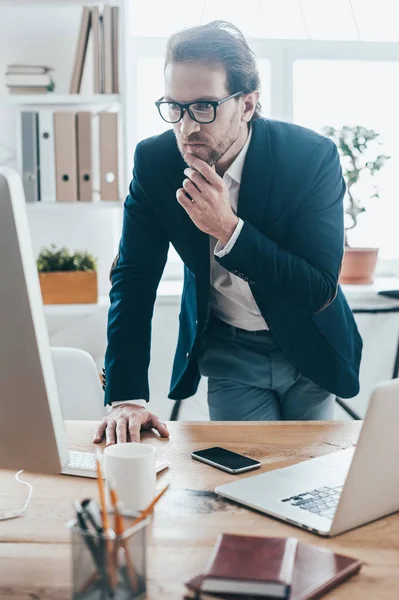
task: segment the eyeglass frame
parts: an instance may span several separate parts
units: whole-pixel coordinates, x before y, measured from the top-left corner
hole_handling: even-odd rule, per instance
[[[208,124],[212,123],[216,120],[217,114],[217,107],[223,104],[229,100],[245,93],[244,91],[240,91],[219,100],[205,100],[207,99],[193,101],[188,103],[181,103],[174,101],[168,101],[163,99],[163,97],[156,101],[155,104],[161,117],[164,121],[168,123],[173,124],[179,123],[182,119],[184,115],[184,111],[187,110],[188,114],[190,115],[191,119],[200,124]],[[193,115],[189,107],[194,104],[203,103],[201,102],[210,104],[214,110],[214,118],[210,121],[198,121]],[[162,116],[160,108],[161,104],[176,104],[180,109],[180,116],[178,120],[174,121],[168,121]]]

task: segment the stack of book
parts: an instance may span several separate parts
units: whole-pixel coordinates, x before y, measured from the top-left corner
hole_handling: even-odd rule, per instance
[[[193,578],[185,584],[188,589],[185,599],[201,600],[222,598],[226,600],[255,600],[270,598],[288,600],[310,600],[319,597],[359,571],[362,562],[336,553],[328,549],[301,543],[295,538],[277,538],[222,534],[218,539],[207,569],[204,573]]]
[[[52,67],[40,65],[11,64],[7,66],[7,70],[5,76],[5,82],[11,94],[42,94],[53,91],[55,86],[51,76]]]
[[[38,111],[21,111],[22,159],[22,172],[26,202],[62,202],[93,201],[93,179],[99,182],[99,194],[101,200],[119,201],[118,178],[118,112],[101,111],[97,114],[86,111],[72,112],[43,109]]]
[[[103,5],[102,9],[98,6],[84,6],[82,12],[69,91],[72,94],[80,93],[84,66],[86,59],[90,35],[92,31],[93,63],[93,93],[119,94],[119,6]]]

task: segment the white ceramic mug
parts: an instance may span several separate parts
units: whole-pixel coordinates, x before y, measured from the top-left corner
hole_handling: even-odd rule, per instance
[[[123,508],[128,511],[140,511],[147,507],[154,498],[156,488],[155,447],[144,443],[118,443],[105,448],[103,455],[104,473],[106,478],[111,480],[116,489],[119,501],[123,504]]]

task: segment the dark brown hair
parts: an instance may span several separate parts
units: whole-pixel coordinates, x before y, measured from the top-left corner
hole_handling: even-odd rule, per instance
[[[226,21],[216,20],[207,24],[179,31],[170,37],[168,41],[165,60],[165,69],[168,64],[183,62],[200,62],[211,66],[220,65],[225,68],[228,88],[230,94],[240,91],[247,93],[255,91],[260,89],[260,79],[255,56],[253,52],[249,47],[243,34],[237,27]],[[261,106],[258,102],[251,120],[261,117]]]

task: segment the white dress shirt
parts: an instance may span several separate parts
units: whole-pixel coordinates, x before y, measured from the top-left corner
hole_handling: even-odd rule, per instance
[[[261,314],[252,294],[249,284],[244,281],[224,268],[215,260],[215,256],[222,257],[230,252],[239,236],[243,226],[243,222],[240,218],[238,225],[225,247],[217,240],[210,236],[210,251],[211,255],[210,268],[210,310],[213,315],[230,325],[251,331],[269,329]],[[252,133],[251,129],[245,144],[233,162],[224,174],[223,179],[229,191],[229,201],[233,211],[237,213],[238,198],[244,164]],[[123,403],[144,405],[146,400],[127,400],[120,402],[112,402],[113,407]]]
[[[211,256],[210,271],[211,269],[210,309],[212,314],[221,320],[233,326],[251,331],[268,329],[267,325],[261,314],[252,294],[249,284],[220,265],[215,259],[215,255],[221,258],[230,252],[239,236],[243,226],[243,222],[240,218],[234,233],[225,247],[214,238],[210,237]],[[229,202],[235,214],[237,210],[239,192],[244,164],[252,133],[250,129],[245,145],[225,173],[223,179],[229,191]]]

